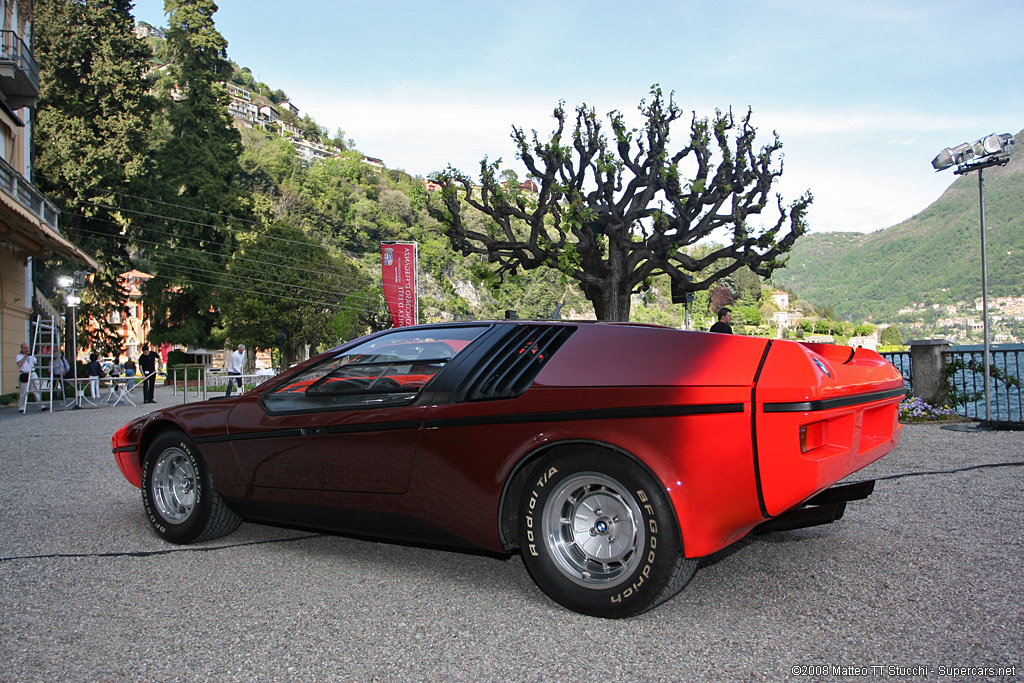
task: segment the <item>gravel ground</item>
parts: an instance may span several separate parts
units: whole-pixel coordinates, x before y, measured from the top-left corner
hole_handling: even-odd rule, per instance
[[[844,520],[830,526],[756,536],[706,559],[691,584],[676,598],[649,613],[624,621],[601,620],[568,612],[548,600],[533,584],[518,557],[507,560],[376,543],[248,524],[227,538],[184,549],[166,544],[151,531],[143,516],[139,492],[123,479],[110,452],[110,436],[119,425],[144,412],[143,406],[20,416],[10,408],[0,414],[0,681],[158,680],[449,681],[639,681],[916,680],[1024,680],[1023,542],[1024,433],[956,433],[931,425],[908,425],[900,449],[853,478],[880,478],[873,497],[850,505]],[[1016,667],[1008,671],[957,671],[953,667]],[[160,405],[171,403],[170,392],[159,389]]]

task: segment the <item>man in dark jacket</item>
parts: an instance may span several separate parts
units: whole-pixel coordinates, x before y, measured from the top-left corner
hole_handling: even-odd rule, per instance
[[[718,312],[718,321],[712,325],[709,331],[717,333],[732,334],[731,321],[732,318],[731,311],[728,307],[722,307]]]
[[[143,384],[143,403],[155,403],[154,397],[155,387],[155,374],[159,358],[158,354],[154,351],[149,350],[148,344],[143,344],[139,358],[138,363],[144,377]]]

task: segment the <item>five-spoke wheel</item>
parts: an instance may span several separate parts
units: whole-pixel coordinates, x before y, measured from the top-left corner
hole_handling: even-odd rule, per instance
[[[536,464],[527,479],[519,510],[519,542],[524,562],[537,584],[555,601],[577,612],[616,619],[641,613],[674,596],[692,576],[698,562],[684,557],[678,522],[662,485],[644,468],[625,455],[591,445],[554,450]]]
[[[142,498],[150,522],[156,531],[168,541],[184,544],[212,539],[228,534],[238,527],[241,520],[224,502],[215,486],[211,475],[195,444],[183,433],[177,430],[168,430],[159,434],[148,447],[142,462]]]
[[[173,523],[180,523],[186,520],[195,508],[196,498],[196,469],[191,460],[182,450],[176,447],[171,447],[161,452],[154,463],[151,482],[153,502],[162,517]]]
[[[642,557],[636,550],[643,547],[645,538],[639,507],[621,483],[603,474],[589,472],[568,477],[547,500],[542,517],[544,541],[558,568],[571,580],[583,586],[610,587],[622,582]]]

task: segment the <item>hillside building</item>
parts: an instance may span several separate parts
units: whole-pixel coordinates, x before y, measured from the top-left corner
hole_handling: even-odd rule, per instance
[[[266,123],[276,123],[280,118],[280,114],[274,107],[267,105],[259,107],[258,111],[260,120]]]
[[[315,160],[331,158],[337,155],[335,150],[326,146],[306,139],[301,137],[292,137],[292,143],[297,151],[299,156],[303,163],[308,164]]]

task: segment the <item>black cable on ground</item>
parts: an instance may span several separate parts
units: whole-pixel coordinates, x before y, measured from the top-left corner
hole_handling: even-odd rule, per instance
[[[6,557],[0,558],[0,562],[19,560],[66,558],[76,559],[81,558],[107,558],[130,557],[145,557],[184,552],[204,552],[258,545],[290,542],[322,537],[324,534],[311,534],[302,536],[279,539],[273,539],[215,546],[195,546],[170,548],[162,550],[121,552],[89,553],[62,553]]]

